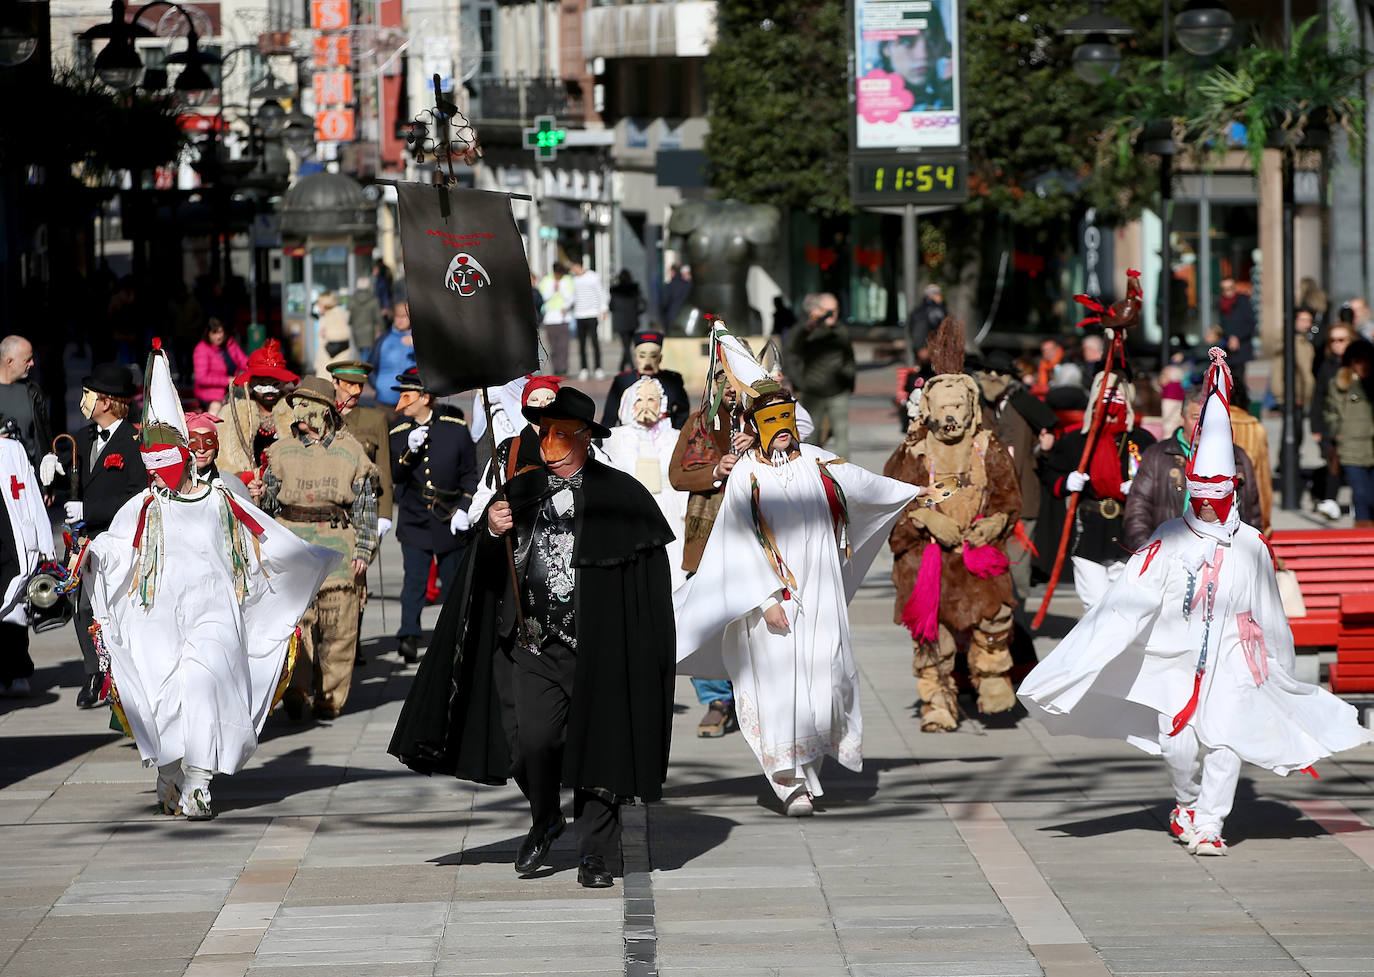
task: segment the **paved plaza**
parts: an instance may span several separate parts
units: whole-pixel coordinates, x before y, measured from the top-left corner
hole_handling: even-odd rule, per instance
[[[1374,975],[1374,746],[1319,764],[1320,780],[1246,768],[1226,833],[1232,850],[1226,858],[1198,859],[1170,840],[1165,825],[1171,802],[1162,764],[1121,744],[1049,736],[1032,720],[992,729],[973,719],[952,735],[919,732],[908,640],[891,622],[890,561],[881,556],[851,609],[865,726],[863,774],[826,765],[816,817],[783,818],[742,736],[697,740],[698,706],[686,678],[679,680],[670,775],[663,802],[625,810],[626,878],[609,891],[579,888],[572,831],[556,844],[550,866],[534,879],[517,879],[511,863],[529,822],[516,788],[487,788],[415,775],[384,752],[413,675],[393,653],[400,581],[399,548],[387,540],[384,585],[375,569],[364,631],[367,657],[344,715],[334,722],[293,724],[277,713],[246,771],[214,782],[216,821],[192,824],[154,814],[153,772],[141,769],[132,742],[107,729],[108,713],[73,708],[81,668],[70,631],[37,637],[33,698],[0,701],[0,976],[167,975],[198,977],[398,977],[471,974],[670,974],[676,977],[894,977],[1263,974]],[[854,460],[878,468],[898,436],[882,397],[887,375],[868,378],[854,408]],[[1079,613],[1069,587],[1053,603],[1041,654]]]

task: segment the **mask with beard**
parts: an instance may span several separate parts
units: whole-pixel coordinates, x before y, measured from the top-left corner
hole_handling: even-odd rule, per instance
[[[653,374],[659,371],[662,358],[662,347],[654,343],[641,343],[635,347],[634,353],[636,369],[642,374]]]
[[[634,420],[643,426],[651,427],[662,418],[662,399],[657,382],[647,381],[639,385],[638,393],[634,406]]]
[[[278,381],[267,378],[254,377],[250,379],[249,390],[251,399],[262,407],[269,410],[283,397],[283,388]]]
[[[980,371],[977,375],[977,381],[984,398],[991,403],[995,403],[1007,389],[1011,381],[1010,376],[992,372]]]
[[[321,436],[326,436],[332,432],[334,427],[334,412],[327,407],[315,401],[302,398],[297,398],[292,406],[293,416],[297,424],[315,431]]]

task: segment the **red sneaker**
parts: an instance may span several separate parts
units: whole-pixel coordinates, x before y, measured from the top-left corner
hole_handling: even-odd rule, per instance
[[[1175,806],[1170,816],[1169,829],[1173,836],[1182,844],[1190,844],[1194,838],[1193,821],[1194,811],[1190,809],[1185,810]]]
[[[1227,854],[1227,846],[1221,836],[1218,834],[1195,838],[1187,847],[1191,853],[1201,856],[1223,856]]]

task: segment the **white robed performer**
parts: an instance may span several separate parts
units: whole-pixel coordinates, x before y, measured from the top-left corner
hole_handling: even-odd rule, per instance
[[[645,376],[626,389],[622,396],[618,417],[620,422],[601,443],[610,465],[636,478],[653,496],[665,519],[676,535],[667,548],[674,590],[686,581],[686,571],[682,569],[684,544],[683,540],[688,493],[674,489],[669,480],[669,470],[679,432],[673,428],[667,410],[666,394],[660,382],[652,376]]]
[[[753,399],[749,418],[761,445],[732,462],[724,498],[696,574],[675,593],[679,674],[732,680],[740,728],[789,816],[810,815],[813,797],[821,796],[820,765],[827,754],[855,772],[862,767],[862,728],[857,671],[851,650],[847,606],[897,518],[919,488],[871,473],[801,441],[795,426],[794,404],[745,351],[733,349],[727,337],[719,345],[732,386]]]
[[[289,674],[287,656],[297,622],[339,557],[331,550],[306,544],[254,506],[194,476],[182,412],[162,352],[156,348],[149,362],[141,452],[152,486],[120,508],[109,529],[89,546],[85,571],[101,641],[108,655],[118,703],[145,765],[158,766],[157,794],[162,811],[199,820],[213,817],[209,784],[214,773],[236,773],[252,754],[275,696]]]
[[[0,437],[0,489],[13,536],[17,573],[7,580],[0,581],[3,591],[3,601],[0,605],[0,621],[27,627],[26,586],[29,578],[40,562],[54,560],[54,544],[49,517],[43,503],[41,485],[22,444],[16,440]]]
[[[1165,522],[1063,641],[1022,683],[1018,696],[1050,732],[1121,738],[1150,754],[1164,756],[1176,798],[1169,831],[1198,855],[1226,854],[1221,827],[1232,806],[1242,760],[1282,774],[1310,769],[1317,760],[1373,740],[1350,705],[1325,690],[1294,679],[1294,640],[1281,604],[1271,551],[1258,530],[1240,522],[1235,501],[1234,453],[1228,412],[1231,379],[1221,350],[1213,349],[1202,416],[1196,431],[1187,476],[1190,503],[1183,517]]]

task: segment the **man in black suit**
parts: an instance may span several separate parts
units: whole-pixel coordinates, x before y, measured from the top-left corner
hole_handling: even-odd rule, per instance
[[[93,423],[77,434],[78,471],[70,473],[73,499],[65,504],[65,520],[81,537],[94,538],[107,529],[121,506],[148,486],[148,477],[140,455],[138,437],[128,417],[131,401],[137,392],[133,374],[126,366],[110,363],[96,365],[84,381],[80,409]],[[94,643],[88,630],[93,620],[89,593],[84,584],[79,589],[74,622],[84,661],[86,680],[76,699],[78,708],[93,708],[107,703],[109,683],[99,664]]]

